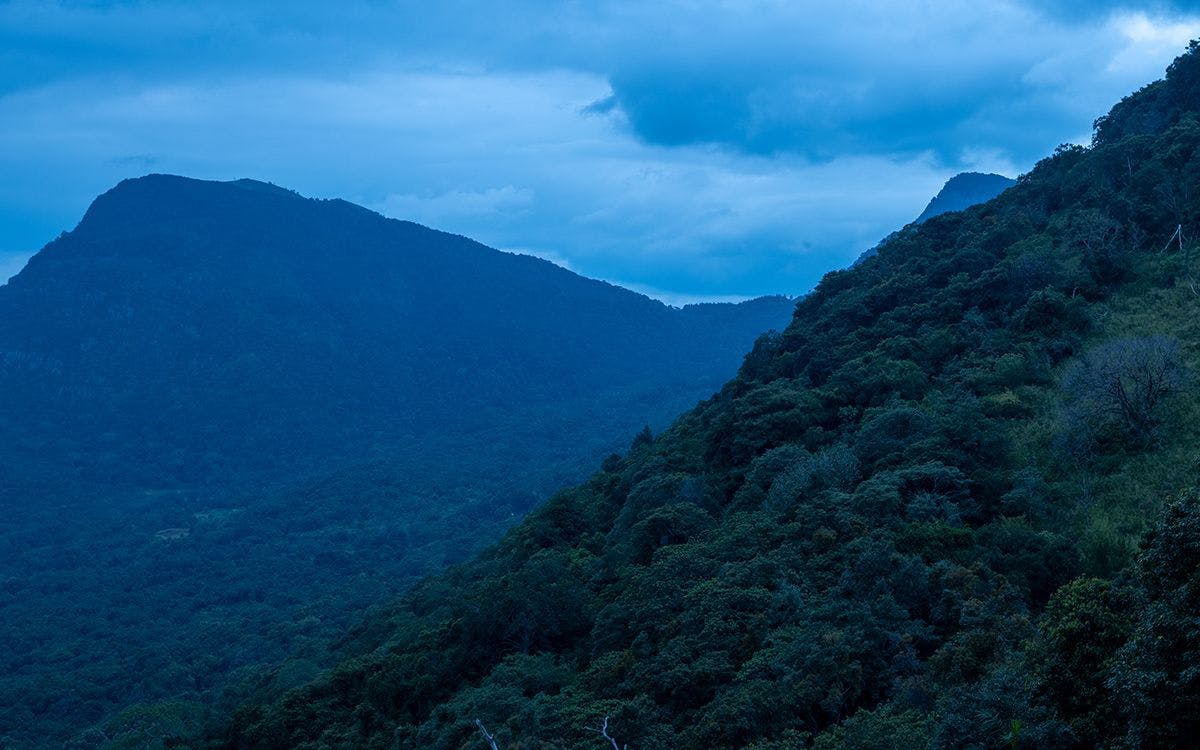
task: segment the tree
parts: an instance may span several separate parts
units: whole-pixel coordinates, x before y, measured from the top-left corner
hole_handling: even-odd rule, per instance
[[[1094,578],[1079,578],[1055,591],[1039,623],[1040,637],[1031,653],[1039,692],[1070,726],[1082,744],[1097,746],[1101,740],[1110,739],[1118,706],[1103,678],[1111,673],[1116,661],[1116,650],[1124,644],[1129,634],[1132,607],[1127,594],[1107,581]]]
[[[1129,270],[1130,256],[1127,245],[1123,241],[1121,225],[1098,209],[1090,208],[1079,211],[1072,215],[1068,230],[1070,244],[1081,252],[1083,264],[1098,284],[1105,285],[1114,283],[1123,279]]]
[[[1183,389],[1187,380],[1177,341],[1163,336],[1119,338],[1092,350],[1068,368],[1061,385],[1067,402],[1067,429],[1088,447],[1095,441],[1108,436],[1138,440],[1149,439],[1161,421],[1161,409],[1167,398]]]
[[[1200,736],[1200,492],[1192,488],[1167,506],[1156,528],[1146,537],[1136,573],[1142,600],[1136,610],[1132,638],[1117,653],[1105,687],[1114,692],[1128,720],[1128,742],[1131,747],[1175,747],[1181,738]]]

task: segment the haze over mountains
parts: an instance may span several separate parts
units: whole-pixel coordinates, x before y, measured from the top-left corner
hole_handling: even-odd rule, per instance
[[[384,217],[346,202],[309,200],[282,188],[246,179],[222,184],[155,174],[124,182],[96,199],[77,228],[50,243],[0,291],[0,464],[3,468],[0,615],[5,645],[0,668],[0,744],[66,738],[136,696],[211,695],[233,671],[283,656],[304,638],[333,633],[361,607],[401,590],[417,575],[477,550],[564,481],[575,480],[646,425],[660,427],[729,378],[757,335],[788,323],[794,302],[783,297],[672,308],[630,291],[575,275],[544,260],[496,251],[467,239]]]

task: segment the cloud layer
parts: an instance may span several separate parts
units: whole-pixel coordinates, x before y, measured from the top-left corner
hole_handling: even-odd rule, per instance
[[[633,286],[674,301],[780,292],[796,295],[917,214],[946,178],[967,168],[1019,173],[1060,142],[1087,140],[1092,120],[1123,95],[1156,77],[1200,27],[1192,2],[1144,6],[1062,2],[892,3],[680,2],[512,3],[501,16],[490,3],[450,2],[419,10],[389,3],[295,3],[281,16],[275,3],[0,3],[0,274],[79,218],[90,199],[122,178],[157,170],[218,179],[255,176],[320,197],[347,197],[386,214],[469,235],[498,247],[541,255],[584,273]]]

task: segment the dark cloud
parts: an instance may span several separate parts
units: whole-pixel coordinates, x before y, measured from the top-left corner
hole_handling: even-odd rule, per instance
[[[581,113],[589,115],[604,115],[612,113],[619,105],[616,96],[609,95],[595,100],[590,103],[581,109]]]
[[[1016,98],[1022,86],[1017,73],[980,73],[967,91],[953,82],[922,77],[899,81],[881,79],[839,83],[834,75],[813,76],[780,69],[775,76],[761,76],[761,71],[678,71],[648,68],[611,77],[615,101],[638,136],[652,143],[667,145],[714,143],[749,153],[770,155],[789,150],[814,159],[831,159],[847,153],[874,153],[911,154],[932,150],[950,164],[960,157],[963,147],[982,144],[978,133],[971,124],[972,118],[993,101]],[[1026,144],[1018,131],[1004,146],[1017,146],[1022,156],[1043,143]]]
[[[110,159],[108,163],[116,167],[129,168],[134,168],[142,170],[149,170],[162,161],[161,157],[149,154],[130,154]]]
[[[1061,96],[1069,81],[1041,87],[1028,76],[1036,66],[1057,58],[1081,79],[1094,79],[1121,40],[1107,20],[1122,12],[1171,17],[1197,10],[1200,2],[1053,2],[905,3],[901,2],[787,3],[506,3],[502,16],[475,1],[455,0],[418,7],[381,2],[338,3],[294,2],[281,14],[276,3],[250,0],[238,3],[129,2],[72,4],[13,2],[0,7],[0,91],[11,92],[71,75],[169,80],[272,74],[339,76],[363,69],[412,68],[498,71],[579,70],[607,77],[613,94],[585,109],[591,115],[620,108],[634,134],[650,143],[668,145],[711,143],[757,155],[789,151],[824,160],[848,152],[880,153],[934,151],[949,165],[964,148],[1001,148],[1026,161],[1062,141],[1065,132],[1100,114],[1097,103]],[[1009,107],[1015,115],[1036,107],[1040,118],[996,121]]]
[[[1028,4],[1031,9],[1047,17],[1068,22],[1076,22],[1082,19],[1106,18],[1116,12],[1137,12],[1155,15],[1173,15],[1192,14],[1200,12],[1200,0],[1087,0],[1045,0],[1041,2],[1032,2]]]
[[[1019,161],[1031,160],[1078,131],[1107,104],[1103,99],[1071,95],[1095,85],[1099,76],[1106,77],[1114,94],[1141,83],[1146,72],[1112,69],[1113,51],[1130,42],[1116,18],[1126,7],[1117,3],[1068,18],[1067,8],[1049,18],[1040,9],[1004,3],[889,5],[850,2],[829,10],[819,22],[808,12],[782,12],[761,20],[755,6],[728,8],[678,27],[661,46],[647,41],[644,54],[631,53],[609,75],[615,98],[634,132],[649,142],[666,145],[710,143],[757,155],[789,151],[824,160],[846,153],[935,153],[945,164],[954,164],[967,149],[1000,148]],[[1063,73],[1053,81],[1038,72],[1047,67]]]

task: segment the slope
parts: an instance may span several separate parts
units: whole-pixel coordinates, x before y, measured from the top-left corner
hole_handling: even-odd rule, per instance
[[[759,340],[735,379],[661,435],[541,507],[480,558],[427,582],[347,636],[343,664],[280,699],[248,702],[212,741],[223,748],[480,747],[479,719],[504,747],[607,747],[597,728],[630,747],[825,748],[1167,746],[1196,732],[1200,522],[1194,466],[1200,410],[1194,376],[1200,363],[1193,243],[1200,214],[1200,49],[1195,42],[1159,82],[1129,97],[1099,121],[1091,148],[1063,146],[1002,195],[983,205],[908,226],[855,268],[827,275],[783,334]]]
[[[0,745],[19,747],[59,743],[127,704],[171,696],[203,704],[251,665],[271,662],[343,629],[368,603],[396,595],[417,576],[479,549],[564,482],[574,481],[646,423],[658,427],[721,385],[755,337],[786,322],[794,303],[784,298],[678,309],[531,257],[503,253],[459,237],[383,217],[340,200],[316,201],[253,180],[219,183],[155,174],[123,183],[96,199],[77,228],[47,245],[0,293],[0,513],[0,641]]]

